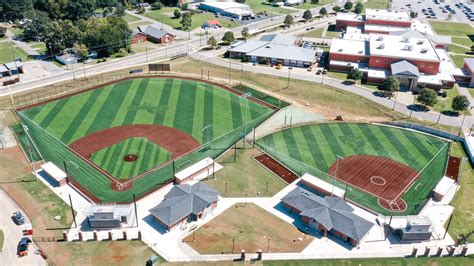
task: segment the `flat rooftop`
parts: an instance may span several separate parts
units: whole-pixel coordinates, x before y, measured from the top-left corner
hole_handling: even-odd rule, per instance
[[[409,12],[403,11],[392,10],[380,9],[366,9],[366,13],[365,18],[367,20],[376,20],[397,21],[402,21],[411,22],[411,19],[408,13]]]
[[[399,27],[383,25],[371,24],[365,24],[364,29],[364,31],[386,32],[390,32],[403,31],[410,30],[410,28],[408,27]]]
[[[355,33],[349,33],[349,32],[344,34],[343,39],[350,40],[368,41],[370,39],[370,35],[369,34]]]
[[[364,21],[364,19],[363,15],[361,15],[350,13],[343,13],[339,12],[338,14],[337,12],[336,20],[353,21]]]
[[[426,38],[415,38],[402,35],[379,35],[373,34],[370,38],[370,56],[395,57],[401,59],[408,59],[435,62],[439,62],[440,60],[431,42]]]
[[[361,56],[368,55],[367,44],[367,42],[362,40],[342,39],[333,39],[331,43],[330,52],[331,53],[343,54],[354,55],[359,55]]]

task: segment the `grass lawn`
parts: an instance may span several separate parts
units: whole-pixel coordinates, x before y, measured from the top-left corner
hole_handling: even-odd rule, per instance
[[[306,10],[314,8],[319,6],[328,4],[336,2],[336,0],[320,0],[319,3],[320,4],[312,4],[311,1],[306,1],[308,2],[304,3],[294,6],[294,7],[299,9]],[[328,12],[331,12],[333,10],[328,10]]]
[[[340,31],[336,31],[335,26],[336,25],[329,25],[326,32],[325,37],[330,38],[338,38],[341,34],[341,32]]]
[[[176,19],[172,13],[177,8],[171,7],[165,7],[159,10],[152,10],[145,13],[144,15],[157,21],[158,22],[166,24],[174,28],[178,29],[182,28],[180,23],[181,19]],[[230,20],[219,18],[215,18],[214,14],[207,12],[203,12],[205,13],[201,13],[193,15],[192,18],[191,30],[202,26],[203,23],[209,20],[215,19],[219,20],[221,26],[228,28],[234,28],[240,25],[239,23],[230,21]]]
[[[304,33],[304,37],[317,38],[323,37],[322,36],[324,29],[325,28],[318,28],[320,29],[311,30],[313,31],[308,31]]]
[[[151,25],[152,23],[148,21],[140,20],[139,21],[135,21],[135,22],[128,23],[129,28],[133,30],[140,26]]]
[[[363,4],[365,8],[374,9],[387,9],[389,5],[390,1],[391,0],[369,0],[365,3],[363,3]]]
[[[447,92],[447,97],[445,98],[438,97],[438,101],[434,107],[432,109],[435,111],[440,112],[442,107],[443,107],[443,111],[452,111],[451,104],[452,106],[452,101],[454,97],[460,95],[458,89],[456,85],[454,88],[450,89],[443,90]],[[444,103],[444,108],[443,105],[443,101]]]
[[[450,52],[462,54],[470,51],[470,48],[466,48],[461,46],[459,46],[455,44],[451,44],[449,47],[449,50]]]
[[[113,176],[120,179],[129,179],[138,175],[171,159],[171,154],[165,149],[145,138],[130,138],[91,154],[91,161]],[[124,157],[129,154],[136,155],[138,157],[135,161],[129,162],[124,160]]]
[[[456,44],[459,44],[465,46],[470,47],[474,44],[472,40],[468,37],[452,37],[452,42]]]
[[[469,58],[473,58],[474,56],[467,55],[451,54],[450,55],[451,59],[456,66],[458,67],[462,67],[464,63],[464,58],[471,57]]]
[[[360,259],[333,259],[311,260],[302,260],[280,261],[263,261],[263,266],[310,266],[314,265],[327,266],[403,266],[433,266],[437,265],[454,266],[464,266],[473,265],[474,259],[471,255],[471,257],[433,257],[425,258],[427,257],[407,258],[382,258]]]
[[[28,60],[28,55],[20,48],[19,48],[11,42],[0,42],[0,64],[2,64],[14,61],[13,58],[20,58],[24,61]]]
[[[474,223],[472,222],[474,218],[474,204],[472,200],[474,196],[474,182],[472,181],[474,176],[474,171],[470,163],[464,161],[463,163],[461,174],[461,183],[460,188],[451,204],[451,205],[455,207],[454,214],[450,227],[448,231],[452,238],[456,238],[460,234],[466,235],[470,232],[474,232]],[[462,144],[456,142],[452,144],[451,155],[463,158],[467,156],[463,148]],[[474,242],[474,234],[471,234],[467,241]]]
[[[224,166],[224,168],[215,173],[215,178],[206,180],[205,183],[216,189],[225,197],[242,197],[246,196],[251,197],[272,196],[288,185],[282,180],[257,162],[253,157],[256,154],[260,152],[256,149],[252,149],[251,145],[247,145],[251,148],[243,149],[237,149],[237,159],[235,164],[233,160],[234,154],[233,148],[219,158],[217,162]],[[226,192],[226,183],[227,185],[227,195]],[[242,146],[241,142],[238,146]]]
[[[271,14],[269,13],[273,13],[273,15],[282,14],[290,14],[298,11],[295,10],[278,7],[274,7],[270,5],[268,5],[262,4],[263,0],[248,0],[244,2],[247,6],[248,4],[255,14],[262,12],[267,12],[270,17]]]
[[[11,27],[9,30],[17,37],[21,36],[23,33],[23,29],[18,27]]]
[[[246,121],[249,128],[255,127],[273,112],[270,109],[216,86],[205,83],[179,79],[155,78],[145,78],[124,81],[109,85],[101,89],[89,91],[22,111],[23,123],[27,124],[40,151],[47,160],[55,162],[57,166],[62,166],[64,161],[72,161],[72,166],[67,168],[72,177],[79,176],[76,181],[94,195],[104,202],[122,202],[131,200],[133,194],[140,195],[152,188],[173,178],[173,165],[169,164],[134,181],[132,188],[124,192],[113,191],[110,187],[112,181],[105,177],[83,160],[63,147],[91,133],[116,126],[135,124],[154,124],[172,127],[190,135],[199,143],[207,143],[207,136],[211,142],[209,156],[213,157],[223,152],[241,137],[242,127]],[[179,171],[208,155],[198,150],[176,160],[176,171]],[[214,125],[208,132],[203,132],[203,127],[210,124]],[[151,153],[144,155],[148,160]]]
[[[327,76],[341,80],[346,80],[348,75],[347,73],[336,72],[332,71],[328,71],[327,74]]]
[[[165,47],[165,45],[163,44],[159,44],[146,41],[145,42],[141,42],[137,43],[131,45],[133,52],[137,53],[146,52],[147,50],[150,51],[154,49]]]
[[[276,253],[299,252],[303,250],[314,238],[302,233],[292,225],[284,221],[261,208],[253,204],[247,204],[241,203],[231,207],[218,216],[195,231],[194,236],[194,243],[192,234],[185,238],[183,241],[202,254],[238,253],[242,250],[253,253],[260,249],[265,252]],[[234,239],[234,249],[232,239]],[[268,244],[270,248],[268,251]]]
[[[444,167],[446,163],[448,146],[446,141],[423,134],[401,129],[367,124],[335,123],[325,123],[291,128],[261,138],[256,142],[268,153],[299,175],[309,173],[331,182],[333,178],[326,174],[331,166],[336,162],[336,155],[347,157],[353,155],[362,154],[385,157],[404,164],[418,171],[424,170],[413,185],[402,197],[406,201],[408,209],[397,215],[415,214],[420,210],[415,207],[416,203],[422,205],[434,187],[444,174]],[[350,185],[351,189],[347,196],[352,200],[383,214],[389,215],[388,211],[379,206],[376,198],[359,190]],[[344,188],[346,183],[336,182],[339,187]]]
[[[141,19],[137,17],[129,14],[127,14],[123,17],[126,21],[126,22],[130,23],[131,22],[139,21]]]
[[[438,21],[430,20],[429,22],[432,27],[436,33],[440,35],[457,36],[466,37],[473,36],[474,34],[474,29],[471,27],[469,23],[458,23],[454,22]]]
[[[0,228],[0,253],[3,249],[4,239],[4,234],[2,230]]]
[[[46,44],[43,42],[28,42],[28,43],[32,48],[36,50],[41,54],[45,54],[47,51]]]

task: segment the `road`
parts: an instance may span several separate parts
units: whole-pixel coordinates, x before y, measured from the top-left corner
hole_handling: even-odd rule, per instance
[[[12,213],[20,209],[2,189],[0,189],[0,200],[1,204],[0,213],[0,227],[4,233],[4,243],[2,252],[0,252],[0,265],[47,265],[43,258],[40,256],[33,253],[37,248],[33,242],[30,246],[29,253],[27,256],[19,258],[16,254],[17,252],[17,245],[19,241],[23,236],[22,232],[25,228],[25,225],[19,226],[14,223],[11,218]],[[25,218],[25,224],[30,222],[27,216]]]

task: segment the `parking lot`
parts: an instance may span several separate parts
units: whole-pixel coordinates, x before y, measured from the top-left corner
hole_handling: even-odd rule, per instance
[[[418,19],[430,19],[447,20],[450,15],[451,17],[450,21],[457,22],[470,23],[474,22],[474,13],[472,13],[473,15],[469,16],[471,10],[474,12],[474,6],[473,4],[463,0],[392,0],[392,8],[395,10],[403,10],[408,11],[412,10],[418,13]],[[465,8],[459,5],[460,3],[465,6]],[[470,21],[470,17],[472,18]]]

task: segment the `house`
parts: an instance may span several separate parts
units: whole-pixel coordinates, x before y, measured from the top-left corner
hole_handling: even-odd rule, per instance
[[[298,214],[301,218],[302,222],[312,229],[320,232],[327,236],[328,232],[348,242],[354,246],[358,246],[374,225],[373,223],[355,214],[353,208],[345,201],[338,197],[329,196],[321,197],[305,189],[298,187],[282,198],[283,206],[291,212]]]
[[[134,213],[132,205],[101,205],[93,204],[88,208],[86,212],[87,216],[87,220],[91,229],[108,229],[124,227],[134,225]]]
[[[219,21],[220,20],[214,19],[212,20],[210,20],[203,23],[202,27],[203,29],[210,28],[215,28],[213,29],[219,28],[221,27]]]
[[[217,15],[225,16],[236,19],[241,19],[251,17],[254,15],[250,7],[247,5],[235,2],[200,2],[198,8],[205,11],[211,12]]]
[[[132,36],[131,43],[134,44],[143,42],[147,41],[147,35],[139,31],[138,28],[132,31]]]
[[[0,65],[0,77],[4,77],[12,75],[11,74],[8,68],[4,65]]]
[[[145,9],[147,12],[151,7],[151,5],[150,4],[146,2],[141,2],[143,3],[139,3],[138,2],[137,7]]]
[[[316,61],[316,49],[300,47],[296,45],[298,43],[299,39],[292,36],[277,34],[267,34],[269,35],[264,35],[258,40],[238,41],[232,44],[229,50],[229,54],[231,58],[240,58],[254,63],[271,64],[280,64],[289,66],[304,67],[309,67]]]
[[[77,56],[73,54],[66,53],[64,54],[55,56],[55,60],[64,65],[68,65],[77,63],[78,61],[78,60]]]
[[[412,242],[428,241],[431,238],[433,230],[432,229],[432,224],[429,218],[424,216],[408,216],[406,226],[401,228],[396,229],[394,233],[400,237],[401,241]]]
[[[149,210],[154,219],[167,229],[169,231],[184,225],[189,222],[198,220],[204,217],[212,211],[217,205],[219,193],[202,182],[197,182],[193,184],[182,184],[174,186],[165,196],[163,201],[156,206]]]
[[[175,37],[175,36],[168,33],[160,29],[161,26],[158,24],[153,24],[151,25],[140,26],[136,29],[138,30],[134,36],[133,34],[132,40],[132,44],[134,39],[137,41],[139,40],[143,41],[145,36],[148,41],[156,43],[168,43],[173,41]]]

